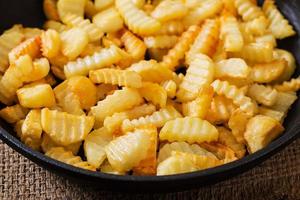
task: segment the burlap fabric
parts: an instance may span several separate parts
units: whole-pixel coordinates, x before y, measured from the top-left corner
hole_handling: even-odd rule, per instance
[[[300,200],[300,138],[282,151],[271,158],[259,166],[239,176],[232,179],[215,185],[184,192],[174,193],[144,195],[146,194],[124,194],[120,193],[99,191],[99,189],[86,187],[88,186],[75,184],[63,178],[53,174],[39,167],[35,164],[22,156],[1,142],[0,143],[0,199],[8,200],[37,199],[64,199],[68,200],[83,199],[120,199],[124,200],[139,199],[198,199],[221,200],[225,199],[260,200]]]

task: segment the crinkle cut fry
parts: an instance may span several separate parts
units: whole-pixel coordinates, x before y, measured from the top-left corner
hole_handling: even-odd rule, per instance
[[[9,59],[10,63],[14,63],[19,57],[27,54],[31,56],[32,59],[36,58],[41,55],[41,37],[39,36],[35,36],[37,37],[30,38],[26,40],[13,49],[11,51],[9,54]]]
[[[296,33],[293,28],[293,26],[289,24],[288,19],[287,21],[277,8],[274,1],[272,0],[265,0],[263,6],[263,10],[270,22],[269,29],[276,38],[281,39],[295,35]]]
[[[212,83],[212,86],[217,94],[220,95],[224,95],[228,98],[233,100],[233,101],[236,105],[240,106],[240,108],[251,116],[253,116],[257,111],[257,107],[256,103],[251,100],[250,98],[245,96],[236,86],[232,85],[225,81],[224,81],[217,80]]]
[[[185,54],[185,52],[189,50],[190,46],[193,42],[200,30],[200,27],[195,25],[196,26],[190,26],[187,31],[183,33],[178,42],[172,49],[170,49],[167,55],[163,57],[163,62],[162,60],[161,64],[174,71],[178,65],[180,60],[184,58]]]
[[[118,62],[122,60],[123,55],[123,51],[114,45],[109,48],[103,49],[98,52],[95,53],[91,56],[87,56],[83,58],[79,58],[75,61],[72,61],[68,63],[64,66],[64,72],[67,78],[78,75],[88,75],[89,71],[98,69],[109,66]]]
[[[144,11],[137,8],[131,0],[116,0],[115,5],[130,30],[137,34],[142,35],[149,35],[153,34],[159,30],[161,26],[160,22],[157,20],[147,15]]]

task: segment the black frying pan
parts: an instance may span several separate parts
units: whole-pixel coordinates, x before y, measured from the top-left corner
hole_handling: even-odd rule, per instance
[[[97,186],[101,189],[138,192],[147,191],[178,191],[215,183],[222,180],[230,178],[247,170],[257,165],[292,142],[296,137],[300,135],[300,99],[294,105],[285,121],[285,126],[286,130],[284,134],[262,150],[237,161],[215,168],[197,172],[185,174],[169,176],[152,177],[134,176],[120,176],[105,174],[98,172],[93,172],[73,167],[47,157],[40,153],[32,150],[23,144],[17,139],[13,130],[8,124],[0,120],[0,138],[11,147],[20,153],[44,168],[82,183]],[[16,23],[21,23],[27,26],[41,26],[44,20],[42,9],[42,0],[0,0],[0,32]],[[300,0],[278,0],[277,3],[280,9],[293,25],[299,34],[300,32]],[[292,51],[296,57],[299,64],[300,62],[300,37],[294,37],[280,42],[279,47]],[[296,74],[299,75],[299,67]]]

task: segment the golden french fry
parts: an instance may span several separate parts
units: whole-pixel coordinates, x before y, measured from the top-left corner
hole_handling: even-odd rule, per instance
[[[122,124],[122,131],[125,132],[134,130],[135,128],[147,125],[151,125],[150,124],[155,126],[158,128],[163,127],[165,123],[176,118],[181,117],[181,114],[173,107],[169,105],[170,106],[166,106],[166,108],[163,108],[158,111],[155,112],[150,115],[144,116],[146,117],[141,117],[137,119],[129,120],[124,120]]]
[[[105,151],[109,162],[112,166],[114,168],[119,171],[128,171],[139,164],[142,160],[146,158],[148,149],[149,149],[150,145],[150,136],[148,133],[141,131],[137,130],[137,131],[119,137],[113,140],[105,147]]]
[[[133,71],[126,70],[110,69],[101,69],[94,71],[90,71],[89,76],[92,82],[96,83],[100,83],[116,85],[121,86],[136,88],[141,88],[142,86],[142,80],[141,76],[137,73]]]
[[[41,121],[42,127],[46,134],[48,134],[53,141],[59,144],[64,145],[68,145],[74,143],[79,142],[85,139],[93,127],[94,123],[94,117],[90,116],[86,116],[82,115],[80,116],[64,113],[66,112],[61,112],[54,110],[49,110],[48,108],[44,108],[41,112]],[[67,126],[69,128],[63,128]]]
[[[42,131],[41,118],[41,110],[39,109],[35,109],[37,110],[31,110],[27,115],[22,125],[21,132],[22,132],[21,137],[20,135],[21,140],[26,138],[28,137],[34,140],[41,140],[43,129]]]
[[[138,61],[143,59],[145,55],[147,47],[143,41],[128,30],[125,30],[121,37],[121,40],[124,44],[126,51],[131,55],[133,59]]]
[[[202,26],[201,30],[195,39],[194,43],[191,46],[189,51],[187,52],[186,57],[186,63],[191,64],[191,63],[199,53],[211,56],[213,55],[216,49],[216,44],[218,43],[220,30],[220,24],[219,20],[215,20],[207,19]]]
[[[203,1],[198,5],[191,11],[183,18],[183,23],[184,23],[186,27],[188,27],[192,25],[196,25],[199,24],[205,20],[205,19],[212,18],[218,14],[222,9],[223,5],[221,0],[209,0],[207,1]]]
[[[30,108],[34,108],[51,107],[55,105],[55,98],[54,93],[50,85],[48,84],[37,84],[30,86],[26,86],[16,91],[17,95],[17,96],[20,103],[23,107]]]
[[[217,63],[218,62],[223,61],[221,60],[226,60],[228,57],[228,53],[225,51],[224,46],[224,42],[220,40],[219,39],[218,46],[217,44],[216,49],[214,55],[212,55],[212,60]]]
[[[169,50],[168,54],[163,57],[162,64],[163,65],[168,68],[174,71],[178,65],[180,60],[184,58],[186,51],[190,50],[190,46],[193,42],[197,36],[200,31],[200,27],[196,26],[190,26],[182,35],[179,39],[177,43],[173,48]]]
[[[287,64],[286,60],[276,60],[269,63],[259,64],[254,65],[252,68],[251,75],[250,74],[251,79],[255,82],[262,83],[269,83],[275,81],[280,78],[280,76],[284,73],[285,67],[286,69]]]
[[[151,115],[156,109],[154,105],[150,104],[143,104],[143,105],[135,107],[129,110],[122,112],[113,114],[112,116],[108,117],[105,118],[103,125],[110,131],[115,134],[118,134],[118,132],[122,125],[123,121],[127,119],[131,120],[146,116],[147,115]]]
[[[274,87],[277,91],[282,92],[297,92],[300,88],[300,79],[299,77],[297,78],[289,80],[291,81],[286,81],[279,85],[275,85]]]
[[[65,112],[76,115],[80,115],[84,114],[80,102],[79,97],[71,91],[68,84],[68,80],[66,80],[54,88],[54,91],[55,97],[57,101],[57,105]]]
[[[181,19],[188,13],[188,9],[187,8],[182,1],[177,1],[179,0],[174,1],[170,0],[164,0],[166,1],[162,1],[152,12],[151,15],[152,17],[157,19],[162,22],[179,19]]]
[[[67,16],[65,15],[72,14],[81,17],[83,17],[84,16],[85,0],[58,0],[57,5],[58,14],[59,14],[61,20],[64,21],[64,18]]]
[[[214,154],[213,154],[196,144],[192,144],[192,145],[185,142],[175,142],[171,143],[168,143],[164,145],[159,149],[158,160],[157,162],[160,163],[165,160],[169,157],[171,156],[173,151],[186,153],[198,155],[207,156],[214,158],[216,158]]]
[[[266,146],[273,140],[281,134],[284,130],[284,129],[280,123],[276,120],[270,117],[265,116],[261,115],[258,115],[250,119],[247,125],[246,131],[244,135],[248,145],[248,147],[251,153],[253,153],[261,149]]]
[[[140,9],[130,0],[115,0],[115,5],[124,20],[126,25],[128,26],[130,30],[137,34],[142,35],[150,35],[158,31],[159,30],[161,25],[158,20],[155,19],[147,15],[144,11]]]
[[[237,107],[233,102],[232,100],[225,97],[226,96],[222,96],[216,95],[218,96],[213,97],[210,108],[209,109],[206,115],[205,119],[211,123],[216,124],[227,123],[231,115]]]
[[[97,86],[96,91],[97,102],[98,101],[105,99],[106,96],[112,93],[118,89],[119,88],[115,85],[107,84],[101,84]]]
[[[280,83],[284,81],[288,81],[291,78],[295,71],[296,67],[296,62],[294,56],[289,52],[285,50],[279,49],[275,49],[273,53],[274,58],[277,60],[281,60],[283,59],[287,61],[287,65],[282,75],[275,81],[279,83]]]
[[[255,42],[257,43],[261,43],[265,44],[270,45],[274,48],[277,46],[277,42],[275,37],[271,34],[266,34],[255,38]],[[275,58],[277,58],[274,55],[273,55]],[[274,54],[274,52],[272,53]]]
[[[21,29],[15,26],[9,31],[10,32],[6,32],[0,36],[0,71],[3,72],[8,68],[9,64],[9,60],[8,56],[9,52],[21,43],[24,37],[22,30],[18,30]],[[10,31],[12,30],[13,28],[13,31]]]
[[[224,8],[222,9],[234,16],[237,16],[237,9],[235,5],[235,0],[222,0],[223,4],[223,6]]]
[[[133,0],[133,3],[139,8],[143,8],[143,7],[146,3],[146,1],[144,0]]]
[[[244,60],[239,58],[230,58],[230,59],[219,61],[221,62],[216,63],[215,68],[215,77],[218,78],[232,78],[247,79],[250,73],[250,68]]]
[[[273,60],[273,48],[271,44],[259,43],[251,43],[244,45],[244,46],[240,52],[236,52],[229,54],[233,57],[238,57],[243,59],[249,62],[250,63],[265,63],[272,62]]]
[[[101,46],[93,43],[89,43],[84,49],[81,53],[80,56],[81,57],[91,56],[97,52],[99,52],[102,48]]]
[[[16,93],[17,90],[24,85],[25,82],[28,81],[28,77],[31,78],[30,76],[32,72],[34,67],[33,66],[32,60],[29,55],[25,55],[27,56],[22,56],[15,61],[14,65],[11,66],[7,69],[0,82],[0,93],[3,98],[0,98],[5,101],[4,103],[11,104],[12,101],[14,101]]]
[[[72,77],[67,80],[68,86],[68,87],[72,93],[73,92],[78,98],[82,109],[88,109],[96,104],[97,91],[96,87],[87,77],[81,76],[74,76],[76,77]]]
[[[195,162],[194,164],[190,157],[190,156],[175,155],[168,158],[159,164],[157,168],[157,176],[169,175],[185,173],[196,171],[197,171],[197,168]]]
[[[247,95],[259,103],[260,103],[266,106],[270,106],[274,105],[277,99],[278,92],[276,90],[266,86],[257,84],[254,84],[249,87],[247,94]]]
[[[288,112],[288,111],[294,102],[296,101],[297,97],[296,93],[292,92],[278,92],[277,98],[275,104],[269,107],[270,108],[277,111],[283,112],[285,115],[286,116]]]
[[[74,156],[72,152],[70,151],[65,150],[63,147],[54,147],[45,153],[45,155],[62,162],[72,165],[76,167],[82,168],[87,170],[96,171],[96,170],[93,166],[89,165],[86,161],[82,161],[81,157],[77,156]]]
[[[214,64],[212,60],[207,56],[203,54],[197,54],[192,61],[181,84],[180,83],[179,89],[177,93],[177,99],[183,102],[194,100],[197,96],[198,93],[200,89],[206,85],[210,85],[213,80],[214,72]]]
[[[177,87],[176,83],[172,80],[167,80],[169,81],[162,82],[161,85],[165,90],[167,93],[168,98],[172,98],[171,99],[175,97],[176,95]]]
[[[89,134],[85,140],[84,145],[84,149],[85,155],[89,164],[96,168],[99,168],[106,158],[105,148],[106,146],[113,138],[112,134],[106,129],[103,128],[95,130]]]
[[[267,30],[269,23],[268,19],[264,16],[261,16],[259,17],[247,22],[245,22],[245,27],[251,34],[260,36],[266,33],[269,30]]]
[[[229,147],[230,148],[234,151],[237,158],[241,158],[245,156],[246,150],[246,149],[243,143],[238,142],[235,137],[232,133],[232,132],[227,129],[223,127],[219,127],[221,128],[218,128],[219,134],[219,138],[218,142],[219,142],[224,145]]]
[[[151,102],[155,105],[161,107],[159,108],[163,108],[166,106],[167,98],[167,93],[165,89],[163,87],[158,84],[149,82],[144,82],[143,81],[142,86],[139,90],[139,92],[146,100]]]
[[[293,28],[280,12],[277,8],[274,1],[272,0],[265,0],[263,6],[263,10],[270,22],[270,24],[269,29],[272,33],[277,39],[281,39],[295,35],[296,33]]]
[[[28,55],[33,59],[34,59],[41,55],[41,49],[40,51],[41,43],[41,37],[39,36],[35,36],[37,37],[30,38],[26,40],[11,50],[8,55],[9,57],[9,61],[11,64],[13,63],[21,57],[21,56]]]
[[[211,84],[214,89],[215,92],[219,95],[224,95],[228,98],[233,100],[234,104],[235,104],[240,107],[241,110],[252,116],[256,113],[257,109],[257,106],[255,102],[250,98],[244,95],[242,91],[239,90],[236,86],[232,85],[225,81],[216,80]]]
[[[82,142],[75,143],[67,145],[68,146],[63,146],[56,143],[46,134],[43,134],[42,137],[41,149],[42,149],[44,153],[48,152],[51,148],[58,147],[62,147],[68,151],[70,151],[75,155],[77,154],[81,146]]]
[[[214,92],[213,88],[210,86],[206,87],[203,87],[200,91],[198,96],[195,100],[185,103],[182,104],[182,109],[184,116],[197,117],[203,119],[204,119],[208,112],[213,98]]]
[[[144,101],[143,100],[141,96],[137,90],[132,88],[124,88],[121,90],[119,90],[114,93],[115,94],[109,95],[104,99],[105,100],[99,101],[97,105],[93,107],[91,107],[91,114],[95,117],[96,121],[96,125],[103,123],[105,117],[113,115],[115,112],[119,112],[124,111],[140,104]]]
[[[57,21],[51,20],[49,20],[45,22],[43,27],[45,27],[43,28],[47,30],[51,29],[55,30],[60,33],[61,32],[65,31],[67,28],[68,27],[63,24]]]
[[[241,15],[244,21],[249,21],[257,18],[264,15],[264,14],[261,9],[250,0],[235,0],[235,5],[238,11],[238,14]]]
[[[41,35],[43,32],[43,30],[38,28],[23,28],[23,32],[24,34],[25,40],[32,38],[41,36]]]
[[[104,173],[118,175],[125,175],[126,173],[127,172],[122,172],[117,170],[112,167],[110,163],[106,160],[105,162],[104,160],[104,164],[101,165],[101,172]]]
[[[263,115],[273,118],[278,121],[282,123],[284,119],[285,115],[285,113],[280,111],[275,111],[277,110],[270,109],[266,107],[260,106],[262,107],[259,107],[258,113],[261,115]]]
[[[63,19],[63,22],[69,26],[79,28],[85,31],[88,36],[90,42],[95,42],[100,41],[100,40],[104,34],[103,33],[95,24],[91,23],[89,19],[85,19],[82,17],[72,14],[68,13]]]
[[[143,160],[141,160],[139,164],[133,168],[133,173],[137,175],[156,175],[157,159],[156,153],[157,154],[158,137],[157,128],[154,126],[150,126],[141,127],[136,130],[144,132],[150,135],[150,143],[146,156]]]
[[[184,26],[183,22],[178,20],[173,20],[175,21],[170,21],[163,23],[162,24],[160,29],[157,33],[156,31],[156,35],[181,35],[184,31]]]
[[[73,60],[79,56],[88,44],[88,37],[87,33],[83,30],[79,28],[73,28],[63,32],[60,34],[62,51],[63,55],[65,55],[69,60]]]
[[[244,45],[244,41],[243,36],[239,28],[239,26],[238,22],[236,18],[232,16],[222,16],[221,21],[221,39],[225,40],[224,41],[224,47],[225,51],[230,52],[237,52],[241,51]]]
[[[103,32],[109,33],[114,32],[116,32],[122,29],[123,27],[123,20],[117,10],[113,7],[108,9],[107,9],[93,16],[93,23],[96,24],[99,29]]]
[[[177,155],[185,156],[190,158],[197,168],[198,170],[202,170],[218,166],[222,164],[222,161],[215,157],[203,155],[192,154],[190,153],[181,152],[173,151],[172,154],[172,156]]]
[[[173,47],[177,43],[178,39],[178,37],[173,35],[158,35],[156,36],[152,36],[144,37],[144,41],[145,45],[149,48],[156,48],[165,49],[163,48],[169,49]]]
[[[48,60],[45,58],[42,58],[34,60],[33,64],[33,68],[31,72],[26,78],[26,82],[30,82],[37,81],[43,78],[46,78],[49,73],[50,69],[50,65]]]
[[[91,56],[87,56],[83,58],[79,58],[75,61],[67,63],[64,67],[64,72],[67,78],[69,78],[73,76],[84,75],[88,75],[89,71],[91,70],[95,70],[109,66],[118,62],[121,61],[123,56],[124,52],[116,46],[112,45],[111,47],[103,49],[98,52],[95,53]]]
[[[136,73],[140,74],[143,80],[144,81],[160,83],[160,82],[169,80],[173,78],[173,72],[169,69],[165,67],[156,61],[155,60],[151,60],[147,61],[143,60],[144,61],[141,61],[132,65],[129,69],[131,71],[138,72]]]
[[[184,118],[178,118],[174,120],[172,120],[166,123],[161,130],[159,136],[160,140],[166,140],[170,142],[178,141],[185,142],[193,143],[197,142],[198,143],[216,141],[218,138],[219,134],[216,128],[208,122],[194,117],[186,117]]]
[[[21,105],[17,104],[13,106],[9,106],[4,108],[0,110],[0,117],[9,123],[13,124],[25,118],[28,112],[29,112],[28,109],[22,107]]]
[[[236,156],[234,151],[230,148],[222,144],[215,142],[211,143],[205,143],[201,144],[201,148],[202,147],[206,149],[216,155],[217,158],[221,160],[223,164],[229,163],[234,161],[238,159]]]
[[[228,122],[228,127],[231,129],[232,133],[237,141],[240,143],[245,143],[244,133],[246,129],[246,126],[250,118],[250,116],[246,113],[239,109],[236,109],[231,115]]]

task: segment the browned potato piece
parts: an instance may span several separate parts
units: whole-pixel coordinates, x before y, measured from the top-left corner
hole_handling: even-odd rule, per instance
[[[277,137],[284,131],[284,127],[276,120],[270,117],[261,115],[258,115],[249,120],[249,121],[247,125],[246,131],[244,135],[247,142],[248,146],[250,152],[253,153],[265,147],[266,146],[273,140]]]

